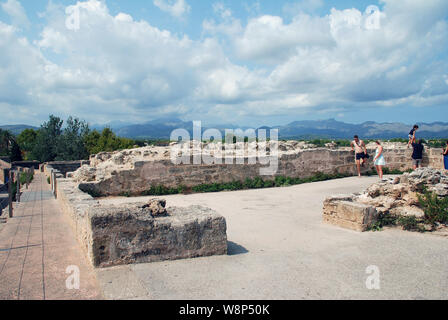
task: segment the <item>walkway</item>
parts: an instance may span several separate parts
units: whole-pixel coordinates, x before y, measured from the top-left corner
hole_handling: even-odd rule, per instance
[[[101,298],[100,292],[93,269],[88,263],[76,240],[68,219],[61,211],[51,192],[45,176],[38,172],[28,190],[23,190],[21,198],[22,202],[14,206],[14,217],[0,228],[0,299],[37,300],[65,300],[96,299]],[[80,289],[67,289],[66,279],[74,275],[73,271],[66,272],[68,266],[75,266],[79,269]]]
[[[210,207],[226,217],[228,229],[229,255],[224,256],[125,266],[96,270],[106,298],[117,299],[333,299],[448,299],[448,239],[428,234],[421,234],[394,230],[360,233],[322,224],[322,202],[327,195],[357,192],[377,181],[378,177],[350,178],[280,188],[204,194],[166,196],[168,206],[185,206],[196,204]],[[370,266],[378,267],[380,290],[371,290],[365,285],[371,271]],[[149,198],[118,198],[101,200],[109,204],[142,201]]]

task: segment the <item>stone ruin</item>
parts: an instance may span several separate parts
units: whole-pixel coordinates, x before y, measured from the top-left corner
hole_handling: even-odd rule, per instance
[[[376,222],[380,214],[387,215],[392,215],[396,217],[413,216],[420,218],[424,216],[424,212],[419,203],[418,194],[426,190],[434,193],[441,197],[448,197],[448,176],[439,170],[428,168],[419,168],[416,171],[392,178],[386,178],[379,182],[374,184],[363,192],[350,195],[341,195],[329,197],[324,201],[323,218],[324,222],[345,228],[357,231],[366,231]]]
[[[266,150],[270,153],[270,146],[265,142],[253,142],[249,143],[236,143],[236,149],[242,150],[241,155],[237,154],[243,164],[236,162],[234,152],[227,149],[225,144],[219,143],[200,143],[199,148],[221,149],[223,158],[223,164],[172,164],[170,156],[171,149],[176,143],[166,147],[157,147],[151,146],[135,149],[104,153],[93,155],[90,159],[90,164],[84,165],[75,172],[69,174],[79,185],[80,189],[97,197],[104,196],[116,196],[125,195],[138,196],[146,194],[152,188],[158,186],[169,188],[175,188],[182,186],[189,188],[202,184],[217,183],[230,183],[236,181],[244,181],[248,178],[253,179],[260,176],[260,169],[270,165],[263,165],[258,160],[256,164],[249,164],[249,157],[248,150]],[[324,148],[318,148],[310,143],[295,141],[278,141],[278,169],[275,174],[268,176],[263,176],[263,179],[274,180],[276,176],[281,176],[293,178],[307,178],[317,173],[333,174],[337,173],[352,175],[356,174],[356,168],[354,162],[354,155],[348,147],[336,148],[334,144],[329,144]],[[395,169],[403,171],[412,168],[411,149],[406,149],[406,144],[394,143],[383,143],[384,151],[388,169]],[[441,149],[427,149],[424,158],[424,166],[430,166],[436,168],[442,168]],[[375,144],[367,144],[369,154],[374,155]],[[364,172],[374,169],[370,160],[367,166],[363,168]],[[191,158],[195,154],[191,144]],[[227,164],[228,157],[232,157],[231,164]]]
[[[58,198],[65,213],[71,218],[72,226],[81,245],[94,267],[107,267],[125,264],[142,263],[191,258],[227,254],[227,228],[225,218],[209,208],[198,206],[192,206],[184,208],[176,207],[166,207],[166,200],[154,199],[147,202],[141,202],[117,205],[102,205],[88,194],[82,192],[71,179],[58,179]]]
[[[125,264],[152,262],[200,257],[227,254],[226,222],[224,218],[209,208],[198,206],[192,206],[185,208],[173,207],[165,210],[165,201],[153,200],[148,204],[140,203],[121,205],[120,207],[112,206],[95,207],[91,210],[90,219],[92,236],[91,249],[92,259],[94,266],[103,267]]]

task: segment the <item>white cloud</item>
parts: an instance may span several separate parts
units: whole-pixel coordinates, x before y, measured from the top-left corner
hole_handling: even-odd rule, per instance
[[[219,3],[214,5],[216,20],[203,21],[204,36],[196,40],[160,29],[144,21],[135,21],[130,14],[111,15],[104,1],[90,0],[75,4],[80,11],[80,29],[76,31],[68,30],[65,25],[65,8],[52,6],[47,13],[47,22],[38,41],[31,43],[20,35],[18,28],[0,22],[0,110],[7,120],[22,117],[45,119],[50,112],[63,116],[71,114],[77,115],[97,123],[118,119],[132,121],[158,118],[166,114],[186,115],[206,119],[239,119],[270,118],[282,116],[290,118],[306,112],[316,113],[329,111],[342,113],[348,108],[407,105],[423,106],[448,102],[448,63],[442,57],[448,54],[448,24],[446,20],[448,1],[427,0],[428,6],[422,7],[419,2],[407,0],[409,5],[399,8],[396,1],[385,0],[380,29],[372,30],[365,27],[366,13],[357,9],[333,10],[325,17],[301,12],[288,22],[279,16],[265,15],[251,18],[244,24],[227,8]],[[59,59],[52,61],[54,51]]]
[[[173,16],[179,18],[190,12],[191,8],[185,0],[154,0],[153,2],[155,6],[159,8],[161,10],[168,13]]]
[[[5,1],[7,2],[1,3],[2,10],[4,11],[11,17],[13,25],[20,27],[27,28],[30,26],[30,23],[23,7],[19,1],[17,0],[9,0]]]
[[[242,32],[243,28],[241,24],[240,20],[233,17],[231,10],[224,6],[224,3],[218,2],[213,4],[213,8],[214,12],[219,18],[219,23],[214,20],[204,20],[203,24],[203,28],[204,32],[214,35],[223,34],[231,37]]]
[[[283,10],[285,14],[289,15],[293,14],[294,15],[305,12],[307,13],[311,13],[322,7],[324,5],[324,1],[322,0],[302,0],[292,3],[288,3],[284,5]]]

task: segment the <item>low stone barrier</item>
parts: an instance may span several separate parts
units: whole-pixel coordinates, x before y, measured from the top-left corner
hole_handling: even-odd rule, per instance
[[[88,194],[82,192],[71,179],[57,179],[58,199],[64,211],[70,218],[72,226],[81,245],[94,267],[106,267],[125,264],[161,261],[227,254],[226,219],[210,209],[198,206],[193,206],[186,208],[168,208],[165,215],[160,216],[154,215],[150,205],[143,203],[128,204],[117,206],[102,206]]]

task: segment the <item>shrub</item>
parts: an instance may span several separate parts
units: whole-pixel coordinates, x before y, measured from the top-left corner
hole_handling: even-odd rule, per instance
[[[414,216],[405,216],[398,218],[398,221],[397,221],[400,226],[402,226],[403,230],[412,231],[424,232],[425,230],[420,224],[421,221]]]
[[[424,218],[426,223],[430,224],[435,227],[436,222],[441,223],[448,224],[448,197],[440,198],[434,193],[424,190],[423,195],[419,195],[418,197],[420,205],[424,211],[425,215]]]
[[[23,185],[27,183],[31,183],[34,177],[34,174],[31,172],[23,172],[21,173],[20,174],[20,184]]]
[[[399,219],[395,216],[390,214],[379,214],[377,222],[372,225],[369,230],[372,231],[380,231],[386,226],[392,226],[397,224],[397,219]]]
[[[184,186],[180,186],[175,188],[169,188],[162,185],[156,185],[158,186],[153,186],[148,190],[141,193],[141,196],[157,196],[168,195],[179,194],[184,192],[185,188]]]

